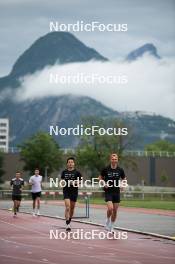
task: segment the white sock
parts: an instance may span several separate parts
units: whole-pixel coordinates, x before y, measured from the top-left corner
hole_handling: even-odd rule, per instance
[[[114,227],[115,221],[113,222],[112,220],[111,223],[111,228],[113,228]]]
[[[106,224],[109,225],[111,220],[110,217],[106,219]]]

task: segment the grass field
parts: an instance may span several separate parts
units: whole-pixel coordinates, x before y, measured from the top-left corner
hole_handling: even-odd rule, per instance
[[[128,207],[143,208],[157,209],[170,210],[175,210],[175,201],[170,201],[152,200],[125,200],[121,201],[120,205],[124,207]],[[106,204],[103,198],[91,198],[90,201],[90,203],[95,204]]]

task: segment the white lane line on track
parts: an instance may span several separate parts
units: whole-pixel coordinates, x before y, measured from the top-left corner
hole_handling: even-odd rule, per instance
[[[38,219],[40,221],[38,222],[44,225],[52,225],[54,227],[60,227],[60,228],[62,227],[63,229],[63,226],[58,226],[60,225],[57,226],[58,222],[58,221],[62,221],[65,222],[64,220],[58,219],[56,220],[55,218],[55,224],[52,222],[44,222],[43,220],[41,221],[40,217],[41,217],[43,216],[36,217],[32,217],[32,215],[28,214],[28,216],[31,216],[31,218],[25,219],[27,218],[22,216],[24,215],[21,216],[20,212],[19,215],[15,220],[19,220],[17,219],[27,221],[30,219],[31,220],[35,220],[37,224]],[[4,219],[3,217],[3,220],[7,220],[9,219],[6,215]]]
[[[7,237],[3,236],[4,239],[24,239],[24,236],[5,236]],[[35,239],[48,239],[48,237],[44,236],[39,236],[35,237]],[[34,236],[32,235],[28,236],[25,236],[25,239],[30,239]]]
[[[121,249],[119,250],[115,248],[111,248],[110,246],[110,249],[118,252],[118,251],[120,252],[134,254],[138,255],[147,256],[147,253],[132,251],[134,250],[130,251],[126,250],[125,251]],[[8,224],[16,227],[17,228],[21,228],[25,230],[25,229],[29,231],[36,232],[34,233],[39,233],[45,236],[49,236],[44,233],[41,233],[41,232],[29,229],[27,229],[23,227],[15,226],[17,225],[13,224],[3,221],[0,220],[1,222],[8,223]],[[172,257],[162,256],[158,255],[150,254],[148,255],[151,256],[155,258],[171,259],[175,259]],[[77,241],[73,241],[72,243],[75,244],[77,243],[78,244],[87,246],[90,245],[81,241],[81,243]],[[102,248],[105,249],[107,248],[99,245],[94,245],[94,247],[98,248]]]
[[[0,240],[6,242],[14,244],[16,244],[28,247],[32,247],[43,250],[47,250],[53,252],[61,254],[61,253],[65,255],[74,255],[74,256],[90,258],[95,259],[102,261],[108,261],[109,263],[109,258],[105,258],[104,256],[100,257],[97,257],[92,255],[88,255],[82,254],[71,252],[60,250],[56,250],[44,247],[33,245],[22,243],[17,242],[4,239],[0,238]],[[119,259],[116,260],[116,258],[114,259],[110,259],[110,264],[112,260],[113,263],[119,262],[117,263],[128,263],[132,264],[132,261],[123,260]]]
[[[110,246],[110,249],[116,251],[116,252],[120,252],[134,254],[139,255],[146,256],[148,255],[147,253],[137,252],[132,250],[132,251],[125,250],[125,251],[121,249],[111,248]],[[149,254],[149,256],[151,256],[157,258],[171,259],[175,260],[174,259],[173,257],[161,256],[158,254],[159,255]],[[86,247],[90,245],[81,241],[81,243],[77,241],[73,241],[74,244],[76,244],[76,243],[81,245],[85,245]],[[106,249],[106,247],[98,245],[93,245],[93,247],[99,248]],[[11,225],[16,226],[14,227],[18,228],[20,227],[13,224],[7,223],[9,222],[1,221],[0,219],[0,221],[8,224]],[[25,229],[27,228],[22,227],[22,229],[35,232],[38,233],[38,232],[39,231],[34,231],[30,229]],[[47,235],[44,233],[39,232],[41,234]],[[83,255],[86,256],[90,256],[88,255]],[[93,257],[95,257],[94,255]],[[103,257],[102,259],[104,259]]]
[[[113,248],[110,246],[110,249],[114,251],[119,252],[134,254],[139,255],[148,256],[148,253],[137,252],[132,250],[133,251],[127,250],[129,249],[125,250]],[[163,256],[159,254],[158,255],[150,254],[149,252],[149,256],[151,256],[157,258],[171,259],[174,260],[174,257],[169,257]],[[104,246],[99,245],[95,244],[97,245],[93,245],[93,247],[105,249],[107,248]],[[83,244],[87,246],[89,245],[89,244],[82,242],[81,243],[77,241],[73,243],[77,244],[81,244],[81,245]]]
[[[49,236],[44,233],[34,230],[26,228],[22,226],[19,226],[18,224],[18,226],[14,224],[4,221],[0,219],[0,223],[1,222],[5,224],[7,224],[14,227],[18,229],[20,229],[28,231],[42,235],[47,236]]]
[[[26,262],[27,260],[30,264],[31,262],[40,263],[46,263],[46,261],[42,260],[38,260],[30,258],[16,257],[2,254],[1,253],[0,257],[9,258],[15,260],[19,260],[17,261],[21,260]],[[58,263],[47,261],[48,264],[58,264]]]

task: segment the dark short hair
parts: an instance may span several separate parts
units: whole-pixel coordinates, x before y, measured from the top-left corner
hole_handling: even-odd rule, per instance
[[[75,163],[75,158],[74,157],[71,157],[67,158],[67,164],[69,160],[73,160]]]
[[[38,168],[35,168],[35,172],[36,170],[40,171],[39,170]]]
[[[22,173],[20,171],[16,171],[16,175],[18,173]]]

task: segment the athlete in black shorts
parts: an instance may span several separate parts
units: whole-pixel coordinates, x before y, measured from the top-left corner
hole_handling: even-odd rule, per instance
[[[34,175],[30,177],[29,181],[29,185],[33,186],[32,187],[31,189],[33,204],[33,212],[32,214],[35,218],[36,214],[38,217],[40,214],[40,200],[42,189],[42,177],[43,176],[39,175],[39,169],[35,169]]]
[[[123,169],[118,166],[118,155],[114,153],[110,155],[110,161],[112,163],[101,171],[101,175],[99,177],[100,180],[104,180],[105,181],[105,185],[104,189],[105,193],[105,200],[107,204],[107,212],[106,229],[112,232],[117,215],[117,211],[119,206],[120,200],[120,193],[119,180],[126,180],[126,177]]]
[[[15,178],[12,179],[10,183],[12,187],[12,198],[14,205],[13,209],[14,213],[14,217],[16,217],[17,213],[19,210],[21,200],[22,196],[21,193],[22,195],[22,189],[24,185],[24,181],[21,177],[21,173],[18,171],[17,170]]]
[[[61,179],[65,181],[65,187],[63,187],[63,193],[65,204],[65,209],[66,227],[66,231],[71,231],[70,223],[74,213],[74,210],[78,195],[78,186],[76,186],[76,183],[81,180],[82,177],[80,172],[75,169],[75,159],[72,157],[71,157],[67,159],[67,169],[64,170],[61,175]]]

